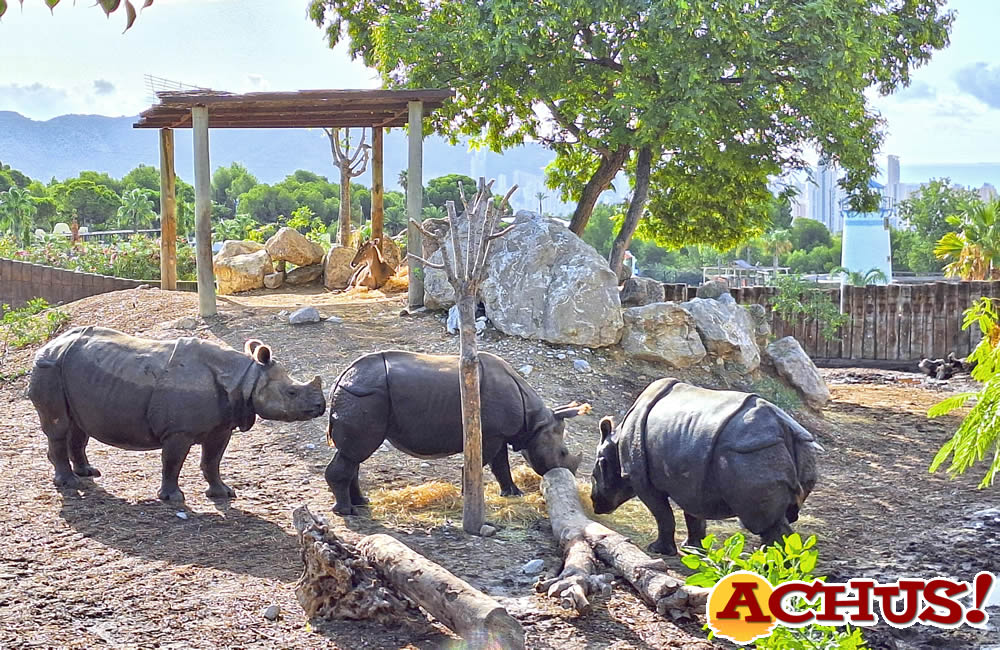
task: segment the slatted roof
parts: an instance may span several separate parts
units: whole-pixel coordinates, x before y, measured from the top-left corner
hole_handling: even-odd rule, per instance
[[[305,90],[290,92],[270,92],[239,94],[208,90],[157,92],[158,103],[141,113],[133,128],[192,128],[191,108],[200,105],[208,107],[209,128],[292,128],[401,127],[408,122],[408,101],[423,101],[425,116],[443,104],[445,100],[454,96],[454,92],[446,89],[409,89],[405,90]]]

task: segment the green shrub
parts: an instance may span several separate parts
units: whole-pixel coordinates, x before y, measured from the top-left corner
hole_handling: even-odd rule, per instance
[[[840,328],[849,322],[850,315],[840,313],[838,306],[833,303],[825,293],[810,286],[797,275],[791,274],[779,275],[775,276],[775,285],[778,291],[771,301],[771,309],[787,321],[792,321],[803,316],[814,319],[820,323],[820,335],[828,341],[835,340],[839,335]]]
[[[687,584],[711,588],[727,575],[742,570],[753,572],[765,578],[774,586],[790,581],[810,582],[814,580],[825,581],[825,577],[818,577],[811,575],[817,564],[816,537],[812,536],[803,542],[797,533],[786,536],[783,542],[764,548],[759,548],[748,554],[745,550],[745,537],[741,532],[728,537],[717,549],[715,535],[708,535],[702,540],[702,549],[693,549],[681,558],[684,565],[696,572],[687,579]],[[851,650],[865,647],[861,630],[850,626],[841,627],[814,625],[798,628],[790,628],[777,625],[769,636],[756,640],[755,647],[776,650],[804,648],[835,648]],[[800,600],[794,606],[800,611],[820,608],[818,603],[811,605]]]
[[[0,336],[2,340],[4,354],[9,349],[17,349],[47,340],[64,324],[70,319],[69,314],[57,308],[50,308],[49,304],[42,298],[36,298],[29,301],[24,307],[12,309],[6,304],[2,305],[3,318],[0,322]]]

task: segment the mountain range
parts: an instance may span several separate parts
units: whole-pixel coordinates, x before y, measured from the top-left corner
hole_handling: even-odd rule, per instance
[[[135,117],[112,117],[93,115],[66,115],[43,121],[35,121],[14,112],[0,111],[0,161],[46,183],[53,177],[60,180],[75,176],[85,170],[104,172],[118,179],[141,163],[159,167],[158,135],[156,129],[134,129]],[[573,206],[559,201],[557,192],[544,187],[544,168],[555,156],[537,143],[528,143],[499,154],[486,150],[471,151],[467,145],[451,146],[444,138],[434,135],[424,139],[423,181],[447,174],[460,173],[476,179],[481,176],[496,180],[495,188],[504,192],[514,182],[520,187],[512,199],[515,209],[538,209],[537,192],[544,192],[543,207],[547,213],[564,214],[571,211]],[[215,129],[210,131],[210,162],[212,170],[239,161],[262,183],[277,183],[296,170],[305,168],[339,183],[339,173],[333,165],[328,137],[319,129]],[[407,165],[407,135],[401,128],[386,132],[384,143],[384,182],[387,190],[400,189],[399,174]],[[175,162],[177,174],[187,182],[194,182],[191,129],[178,129],[175,133]],[[370,170],[354,181],[370,186]],[[616,200],[609,190],[602,199]],[[360,132],[353,130],[352,137],[356,143]],[[618,183],[617,187],[628,188],[627,183]]]

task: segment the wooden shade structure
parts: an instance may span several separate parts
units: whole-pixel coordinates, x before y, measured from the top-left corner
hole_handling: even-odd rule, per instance
[[[161,286],[165,289],[176,288],[176,253],[173,238],[166,235],[176,231],[176,206],[174,192],[173,129],[192,128],[194,132],[198,290],[201,316],[216,314],[214,275],[212,267],[209,141],[208,130],[214,128],[370,128],[374,133],[372,211],[381,226],[383,191],[382,129],[413,124],[421,125],[410,129],[408,178],[412,181],[407,193],[408,218],[418,219],[422,203],[422,119],[455,94],[448,89],[414,89],[409,90],[312,90],[239,94],[207,90],[162,91],[157,93],[158,103],[141,113],[133,128],[160,129],[161,187]],[[409,258],[409,305],[414,308],[422,304],[423,289],[419,262]],[[411,225],[408,229],[408,249],[421,252],[420,232]]]

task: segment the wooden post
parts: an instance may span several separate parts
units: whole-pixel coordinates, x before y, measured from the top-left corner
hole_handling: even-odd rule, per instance
[[[410,308],[422,307],[424,298],[423,271],[420,259],[423,255],[421,233],[417,224],[421,223],[422,197],[422,175],[423,103],[419,101],[409,101],[408,124],[409,128],[408,143],[408,163],[406,197],[408,221],[407,236],[407,252],[413,255],[408,256],[408,304]]]
[[[384,203],[383,166],[383,127],[372,127],[373,137],[372,180],[371,205],[371,239],[383,238]]]
[[[209,151],[208,110],[207,106],[193,106],[192,110],[193,144],[195,175],[195,189],[196,231],[197,247],[196,254],[199,307],[199,312],[202,317],[211,316],[217,313],[215,289],[215,282],[212,257],[211,186]]]
[[[415,258],[427,268],[443,269],[455,293],[460,323],[460,349],[461,391],[464,442],[463,497],[463,531],[472,534],[479,534],[485,519],[485,507],[482,479],[482,446],[480,380],[475,324],[475,310],[478,298],[478,290],[485,276],[490,241],[502,236],[511,230],[511,226],[499,232],[493,231],[517,186],[511,187],[498,209],[492,198],[491,185],[480,177],[479,188],[471,203],[467,201],[461,183],[458,190],[466,209],[458,216],[453,200],[446,203],[452,245],[450,252],[443,235],[426,230],[415,220],[411,219],[409,224],[436,243],[442,254],[442,263],[436,263],[420,258],[413,252],[408,252],[410,259]]]
[[[160,192],[161,256],[160,270],[161,282],[161,290],[176,290],[177,273],[176,266],[176,241],[177,237],[176,210],[176,197],[175,193],[176,181],[174,158],[174,144],[173,129],[166,128],[160,130]]]

